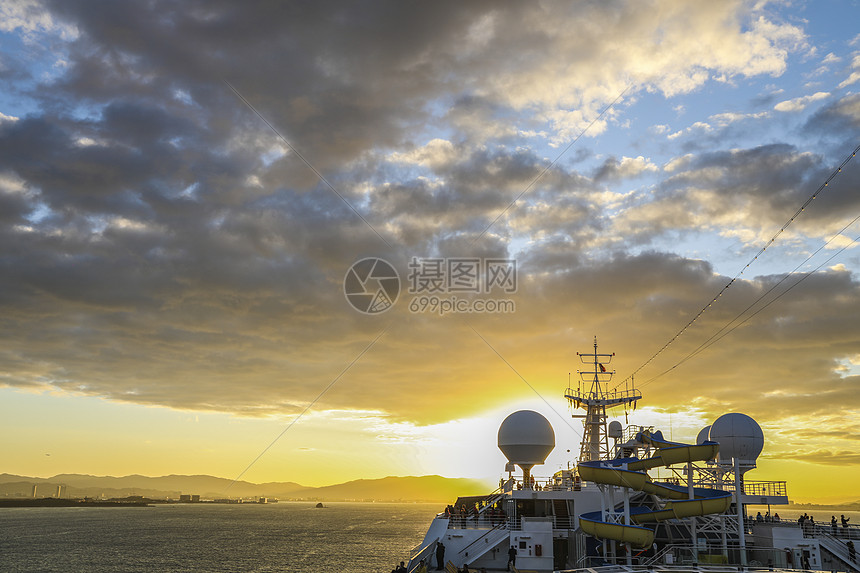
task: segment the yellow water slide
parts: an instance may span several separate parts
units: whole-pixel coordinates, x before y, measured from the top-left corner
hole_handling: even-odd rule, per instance
[[[579,523],[584,532],[595,537],[627,542],[639,548],[649,547],[653,542],[654,532],[650,529],[635,524],[725,512],[731,504],[731,493],[721,490],[694,488],[692,500],[688,488],[669,484],[653,482],[644,470],[660,466],[670,466],[674,464],[712,460],[720,449],[717,442],[707,442],[697,445],[682,444],[665,441],[660,433],[651,434],[644,432],[639,435],[640,441],[654,446],[658,451],[653,457],[642,459],[630,458],[607,461],[582,462],[577,466],[581,479],[595,483],[623,487],[656,495],[668,499],[663,508],[655,511],[648,508],[631,508],[629,524],[606,521],[602,511],[580,514]],[[616,517],[620,517],[621,513],[615,512]]]

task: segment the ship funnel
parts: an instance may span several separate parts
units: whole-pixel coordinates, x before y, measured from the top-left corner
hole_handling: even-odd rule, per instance
[[[526,410],[522,410],[510,414],[501,424],[498,433],[498,446],[510,462],[521,467],[524,473],[524,486],[528,487],[530,483],[530,470],[535,465],[543,464],[555,446],[555,436],[552,427],[546,418],[537,412]]]

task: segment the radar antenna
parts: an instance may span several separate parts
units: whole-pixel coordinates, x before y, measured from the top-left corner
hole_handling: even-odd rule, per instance
[[[615,354],[598,354],[597,337],[594,337],[594,353],[577,353],[583,364],[591,364],[592,370],[576,370],[582,381],[586,383],[591,382],[590,390],[585,391],[582,387],[575,389],[569,387],[565,395],[571,407],[584,409],[586,413],[582,415],[572,415],[577,418],[584,418],[584,427],[579,462],[590,461],[609,458],[609,449],[606,410],[614,407],[633,404],[642,397],[641,393],[633,387],[623,390],[608,390],[608,385],[616,371],[606,369]]]

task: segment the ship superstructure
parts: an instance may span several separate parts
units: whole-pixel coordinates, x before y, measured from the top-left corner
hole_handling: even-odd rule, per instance
[[[510,461],[498,489],[484,496],[459,497],[436,516],[422,542],[413,551],[408,569],[415,572],[422,563],[434,570],[440,557],[448,571],[456,571],[466,565],[473,571],[505,571],[514,562],[512,570],[546,573],[616,565],[653,570],[670,565],[725,567],[726,572],[759,565],[775,568],[822,569],[827,560],[831,570],[852,570],[844,542],[817,537],[793,523],[773,521],[770,514],[758,521],[747,516],[747,505],[760,505],[775,509],[788,503],[785,482],[759,482],[746,479],[764,445],[764,435],[755,420],[741,413],[726,413],[700,431],[694,445],[667,440],[656,428],[609,421],[612,410],[634,411],[642,395],[633,385],[611,389],[613,354],[599,353],[596,338],[591,353],[576,354],[587,367],[579,371],[580,383],[564,392],[575,418],[583,421],[583,433],[578,462],[572,469],[561,469],[548,477],[535,477],[531,469],[542,464],[556,445],[552,425],[538,412],[523,410],[510,414],[499,427],[498,446]],[[852,529],[848,533],[857,535],[860,544],[860,531]]]
[[[635,405],[642,396],[635,388],[626,388],[621,391],[607,389],[616,371],[607,368],[616,354],[599,354],[596,337],[594,343],[594,353],[576,353],[582,362],[591,366],[592,370],[580,370],[576,373],[581,377],[581,385],[575,389],[568,387],[565,396],[572,408],[579,408],[586,411],[583,415],[573,415],[574,418],[583,417],[583,436],[579,458],[580,462],[608,459],[610,455],[607,410],[620,407],[635,409]],[[590,388],[584,390],[583,383]]]

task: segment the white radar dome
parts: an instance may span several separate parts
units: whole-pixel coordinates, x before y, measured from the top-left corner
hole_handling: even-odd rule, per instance
[[[729,463],[733,457],[739,460],[740,465],[755,466],[755,461],[763,449],[764,441],[763,433],[757,422],[751,417],[741,413],[729,413],[721,416],[712,424],[709,433],[709,439],[720,444],[718,459],[721,463]]]
[[[618,420],[614,420],[609,423],[608,428],[608,435],[610,438],[619,439],[623,437],[623,430],[622,425]]]
[[[522,410],[510,414],[501,424],[498,431],[498,446],[511,463],[517,464],[524,468],[544,463],[546,458],[555,446],[555,436],[552,427],[547,419],[536,411]]]
[[[696,440],[696,444],[699,445],[703,444],[705,441],[709,441],[709,434],[711,427],[710,425],[703,428],[698,434]]]

